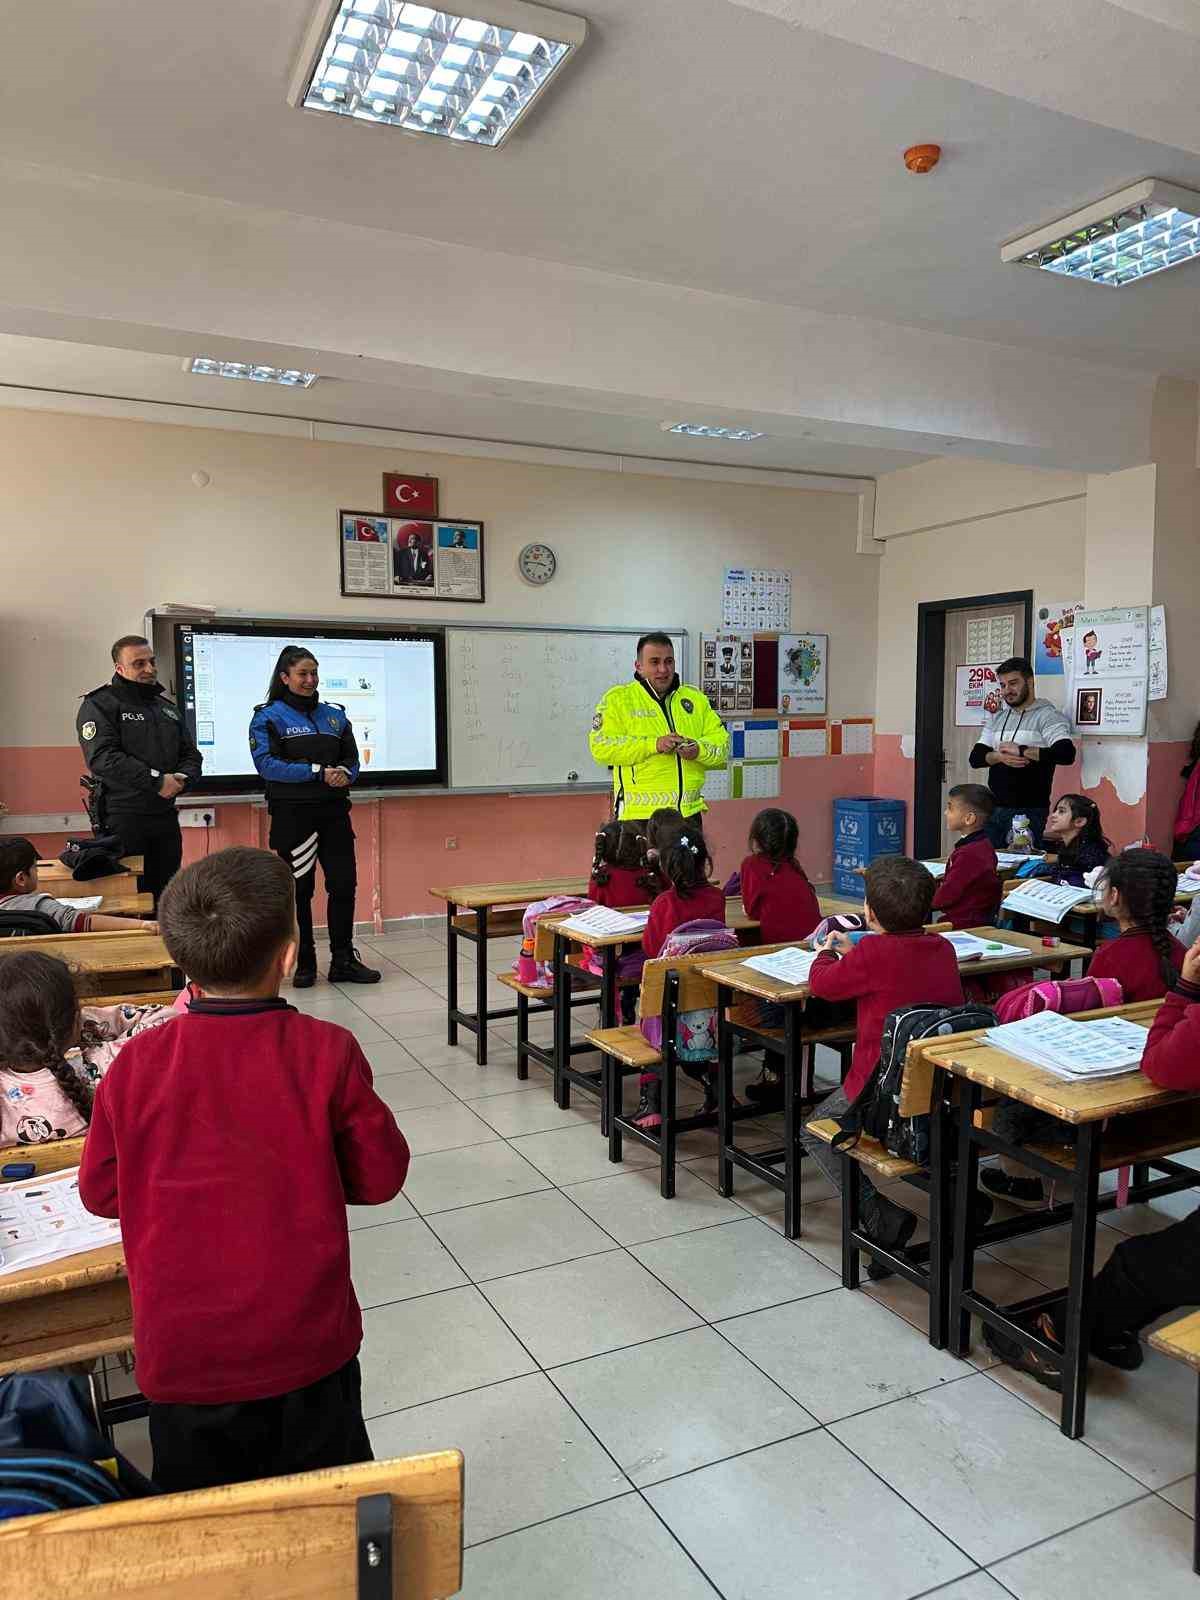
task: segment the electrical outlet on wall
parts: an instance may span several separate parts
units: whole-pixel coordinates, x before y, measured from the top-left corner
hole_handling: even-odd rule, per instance
[[[211,828],[215,822],[215,811],[210,808],[180,808],[177,813],[179,823],[182,828]]]
[[[456,850],[458,847],[458,842],[457,837],[447,837],[445,840],[445,848],[448,850]]]

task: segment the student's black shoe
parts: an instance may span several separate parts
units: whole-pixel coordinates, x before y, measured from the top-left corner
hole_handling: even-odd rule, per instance
[[[1093,1341],[1091,1348],[1091,1354],[1110,1365],[1125,1371],[1134,1371],[1141,1367],[1144,1361],[1144,1350],[1136,1332],[1127,1332],[1116,1339],[1105,1343]]]
[[[893,1253],[899,1252],[910,1240],[917,1227],[917,1216],[876,1193],[864,1200],[861,1210],[862,1231],[876,1243]],[[867,1277],[873,1281],[881,1281],[893,1275],[893,1269],[873,1257],[867,1264]]]
[[[638,1107],[632,1119],[634,1125],[646,1131],[657,1131],[661,1126],[661,1083],[656,1079],[641,1085]]]
[[[681,1063],[680,1068],[684,1075],[702,1087],[704,1098],[700,1114],[713,1114],[717,1111],[716,1066],[712,1063],[695,1063],[691,1064]]]
[[[1027,1373],[1043,1386],[1056,1393],[1062,1393],[1062,1366],[1060,1360],[1026,1348],[999,1330],[986,1325],[983,1330],[985,1343],[991,1352],[1010,1367]],[[1061,1348],[1057,1330],[1048,1314],[1043,1313],[1034,1324],[1031,1330],[1055,1346]]]
[[[994,1199],[986,1193],[977,1191],[973,1198],[972,1211],[972,1221],[975,1234],[977,1238],[990,1221],[994,1210]]]
[[[997,1167],[981,1168],[979,1175],[979,1186],[987,1194],[1024,1209],[1041,1209],[1047,1204],[1045,1188],[1040,1179],[1014,1177]]]
[[[312,987],[315,983],[317,975],[317,963],[315,950],[301,950],[298,955],[297,961],[292,980],[293,987],[299,989]]]
[[[782,1078],[764,1067],[758,1078],[745,1086],[745,1098],[763,1112],[782,1109],[784,1101],[784,1088]]]
[[[380,971],[367,967],[359,958],[357,950],[353,946],[350,950],[333,953],[328,975],[330,981],[336,983],[372,984],[380,981],[382,975]]]

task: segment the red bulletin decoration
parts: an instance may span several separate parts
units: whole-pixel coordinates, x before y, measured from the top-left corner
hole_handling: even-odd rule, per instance
[[[383,477],[383,506],[385,514],[436,518],[438,514],[438,478],[394,472],[384,472]]]

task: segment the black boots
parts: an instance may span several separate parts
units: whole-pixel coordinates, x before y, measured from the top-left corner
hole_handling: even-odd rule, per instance
[[[351,946],[347,949],[332,952],[331,963],[328,974],[329,981],[335,983],[373,984],[380,981],[382,975],[380,971],[368,967],[359,960],[357,949]]]

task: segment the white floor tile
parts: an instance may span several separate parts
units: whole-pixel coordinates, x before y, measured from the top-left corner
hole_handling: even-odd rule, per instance
[[[614,1241],[557,1190],[545,1190],[431,1215],[429,1224],[476,1283],[569,1260],[616,1249]]]
[[[437,1104],[406,1110],[398,1119],[414,1156],[493,1142],[499,1139],[497,1132],[460,1101],[453,1100],[446,1104]]]
[[[415,1209],[423,1215],[505,1198],[549,1187],[546,1179],[507,1143],[497,1140],[458,1150],[449,1150],[412,1158],[405,1191]]]
[[[994,1566],[995,1576],[1017,1600],[1061,1600],[1068,1595],[1145,1596],[1149,1600],[1195,1600],[1197,1579],[1192,1570],[1192,1522],[1158,1497],[1152,1496],[1061,1535]]]
[[[838,1278],[791,1243],[754,1220],[744,1220],[637,1245],[630,1252],[692,1308],[708,1321],[729,1318],[839,1287]]]
[[[832,1425],[832,1432],[980,1564],[989,1564],[1143,1494],[1141,1485],[1080,1443],[1067,1440],[1055,1425],[980,1373],[961,1381]]]
[[[351,1237],[351,1275],[360,1304],[366,1308],[465,1285],[468,1279],[441,1243],[418,1218],[355,1231]]]
[[[703,1229],[745,1218],[745,1210],[716,1194],[714,1190],[683,1168],[676,1169],[676,1193],[670,1200],[661,1197],[659,1169],[655,1166],[567,1186],[564,1192],[622,1245],[633,1245],[698,1229]]]
[[[528,1373],[536,1365],[476,1287],[466,1287],[364,1311],[364,1338],[361,1355],[364,1415],[369,1418]]]
[[[590,1179],[607,1177],[657,1163],[656,1153],[631,1141],[625,1142],[622,1163],[616,1164],[608,1161],[608,1141],[600,1136],[598,1124],[587,1124],[513,1139],[513,1147],[557,1185],[566,1185]]]

